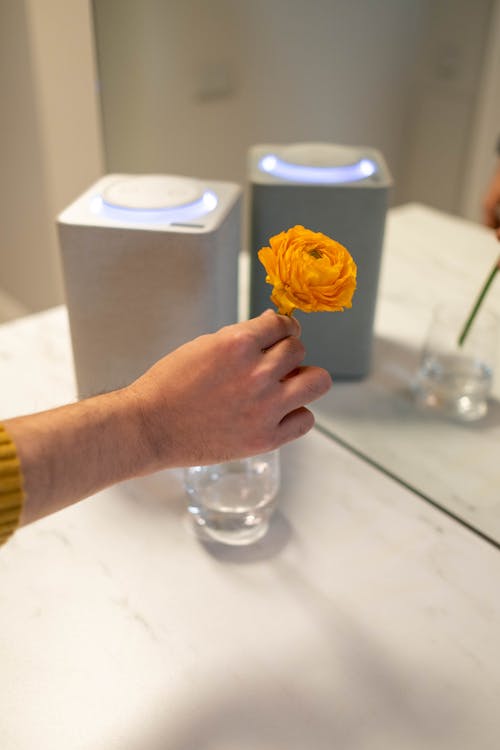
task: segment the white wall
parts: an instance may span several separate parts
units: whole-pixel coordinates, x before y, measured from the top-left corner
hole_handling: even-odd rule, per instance
[[[384,153],[395,178],[393,202],[417,200],[451,212],[460,212],[465,164],[472,132],[492,0],[240,0],[94,0],[108,171],[158,171],[244,181],[246,151],[250,144],[273,141],[320,140],[377,146]]]
[[[3,0],[0,4],[0,99],[2,103],[0,155],[0,288],[31,310],[43,309],[61,301],[63,296],[55,222],[58,212],[103,171],[98,97],[96,93],[92,19],[88,0]]]
[[[250,144],[270,141],[323,140],[376,146],[382,150],[395,174],[399,174],[405,151],[404,129],[409,108],[426,0],[251,0],[169,0],[94,0],[108,171],[159,171],[222,179],[245,180],[246,151]]]
[[[484,50],[491,18],[492,0],[438,0],[429,6],[418,61],[416,85],[414,89],[410,123],[407,129],[407,155],[401,179],[400,199],[405,200],[417,200],[447,211],[461,213],[464,181],[468,179],[466,166],[472,135],[484,60]],[[492,154],[492,143],[488,146]]]

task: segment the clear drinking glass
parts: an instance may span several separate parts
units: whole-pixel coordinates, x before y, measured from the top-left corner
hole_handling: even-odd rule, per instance
[[[255,542],[267,532],[270,519],[275,507],[275,500],[280,484],[280,458],[279,449],[248,458],[214,465],[190,467],[184,470],[184,485],[189,498],[188,510],[196,530],[202,537],[232,545],[246,545]]]
[[[417,402],[421,407],[437,411],[464,421],[473,421],[485,416],[488,408],[487,400],[491,391],[496,354],[498,331],[498,319],[495,314],[485,309],[480,311],[474,321],[462,346],[458,346],[458,339],[468,314],[467,306],[443,304],[434,309],[415,384],[415,394]]]

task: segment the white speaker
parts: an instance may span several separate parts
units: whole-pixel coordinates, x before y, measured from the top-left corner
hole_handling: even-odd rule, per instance
[[[374,317],[388,197],[391,178],[383,157],[377,150],[363,147],[356,148],[324,143],[284,144],[257,145],[250,149],[248,166],[250,203],[249,231],[250,271],[250,313],[255,316],[272,305],[269,300],[271,288],[265,281],[266,274],[257,257],[258,249],[269,244],[270,237],[297,224],[325,233],[347,247],[358,266],[357,288],[351,309],[334,313],[294,313],[302,325],[302,336],[308,355],[306,362],[322,366],[338,378],[359,378],[366,375],[370,367]]]
[[[240,214],[241,188],[233,183],[209,182],[172,175],[116,175],[103,177],[61,213],[57,221],[78,390],[80,398],[115,389],[131,382],[162,356],[188,340],[236,321],[238,317],[238,261],[241,239]]]

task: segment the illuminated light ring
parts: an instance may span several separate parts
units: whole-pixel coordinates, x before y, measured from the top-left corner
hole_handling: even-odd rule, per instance
[[[212,191],[205,191],[201,197],[194,201],[180,206],[165,208],[146,209],[126,208],[108,203],[99,195],[93,197],[90,202],[90,211],[99,216],[127,223],[152,224],[158,224],[181,223],[202,217],[213,211],[218,205],[217,195]]]
[[[258,161],[259,170],[288,181],[324,184],[346,183],[360,181],[369,177],[376,173],[377,165],[372,160],[365,158],[355,163],[344,165],[326,167],[320,166],[311,166],[291,163],[283,160],[273,154],[267,154]]]

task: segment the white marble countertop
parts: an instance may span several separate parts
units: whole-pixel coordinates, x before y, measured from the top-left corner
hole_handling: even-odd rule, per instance
[[[441,299],[462,300],[466,316],[500,250],[500,246],[492,230],[414,203],[389,211],[375,327],[373,370],[369,378],[358,382],[338,382],[314,410],[319,424],[343,443],[500,544],[500,348],[499,344],[493,393],[487,418],[471,424],[458,423],[448,418],[421,412],[416,408],[411,391],[411,384],[419,362],[433,304]],[[500,284],[498,280],[485,301],[487,307],[500,314]]]
[[[283,478],[279,512],[267,537],[252,548],[240,549],[201,546],[185,523],[185,501],[176,471],[120,485],[22,530],[0,552],[0,747],[4,750],[332,750],[497,750],[500,733],[500,551],[316,430],[282,450]],[[0,326],[0,413],[3,417],[63,403],[74,395],[66,315],[62,308]]]

